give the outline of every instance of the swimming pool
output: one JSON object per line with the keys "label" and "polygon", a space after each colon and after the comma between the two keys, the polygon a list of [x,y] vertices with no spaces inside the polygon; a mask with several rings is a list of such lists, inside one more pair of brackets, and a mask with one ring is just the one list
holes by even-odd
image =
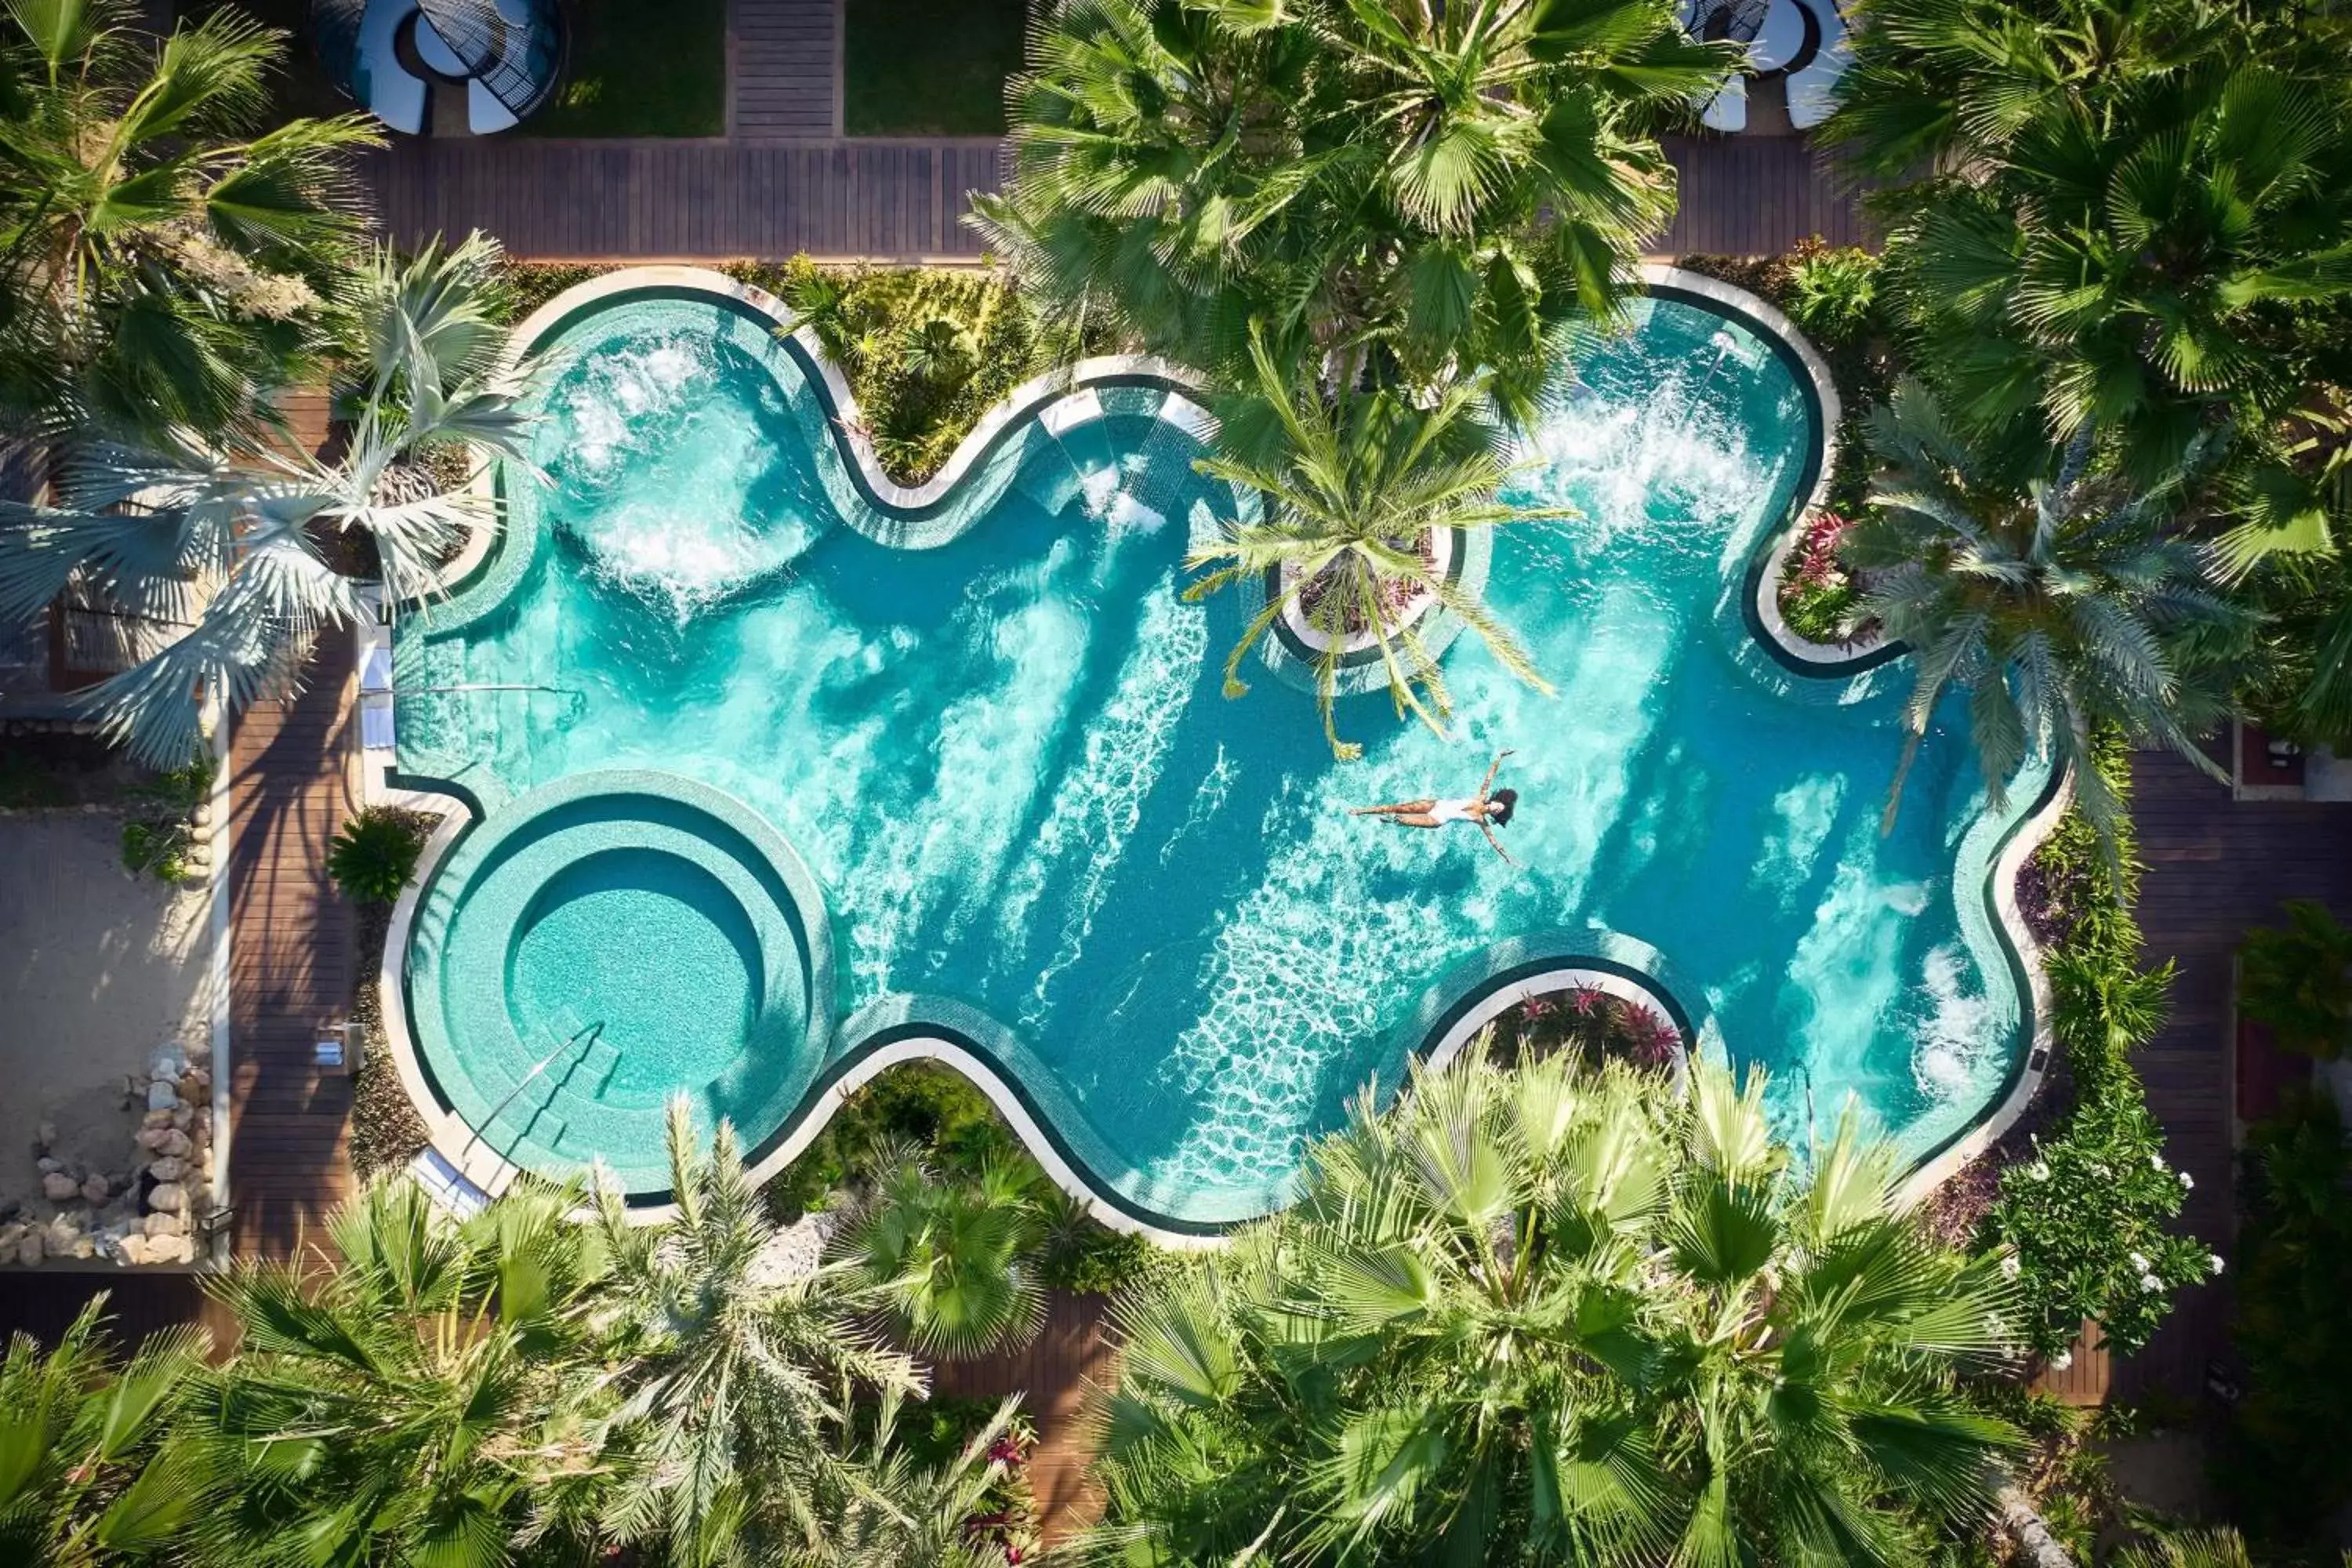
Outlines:
{"label": "swimming pool", "polygon": [[[1231,513],[1232,498],[1190,470],[1200,421],[1161,379],[1124,370],[992,426],[939,500],[892,495],[844,459],[817,368],[752,308],[710,292],[632,289],[565,313],[537,344],[551,359],[532,457],[548,482],[502,474],[509,528],[455,598],[407,617],[397,639],[399,767],[478,805],[487,835],[551,786],[611,770],[679,776],[739,805],[805,862],[832,952],[831,1000],[798,1029],[744,1034],[676,1076],[705,1120],[734,1116],[749,1145],[777,1148],[867,1053],[917,1037],[947,1040],[1004,1079],[1065,1162],[1106,1202],[1163,1229],[1213,1227],[1280,1205],[1306,1141],[1504,982],[1582,958],[1642,973],[1732,1057],[1775,1066],[1774,1114],[1798,1142],[1850,1094],[1922,1155],[1979,1121],[2010,1078],[2031,1032],[2023,975],[1986,906],[1991,858],[2041,789],[2029,778],[1990,814],[1952,713],[1927,739],[1891,835],[1878,822],[1897,751],[1901,664],[1831,677],[1794,671],[1759,643],[1745,594],[1758,549],[1784,524],[1820,454],[1819,416],[1790,355],[1736,313],[1696,299],[1645,301],[1631,333],[1583,355],[1513,488],[1582,515],[1501,531],[1462,555],[1558,692],[1521,686],[1469,637],[1445,654],[1457,721],[1441,739],[1368,694],[1342,703],[1361,761],[1335,763],[1296,679],[1261,668],[1245,698],[1223,698],[1219,672],[1244,606],[1181,602],[1187,538]],[[484,1055],[439,967],[416,962],[464,918],[459,847],[419,907],[406,997],[436,1093],[476,1125],[507,1068],[474,1074]],[[1473,833],[1399,833],[1346,815],[1348,805],[1469,790],[1502,748],[1521,801],[1505,864]],[[619,1056],[665,1059],[649,1021],[701,989],[664,960],[656,920],[639,972],[622,966],[570,1006]],[[554,1171],[600,1153],[648,1196],[658,1156],[615,1123],[572,1115],[548,1138],[507,1131],[517,1163]],[[513,1026],[554,1049],[557,1023]]]}

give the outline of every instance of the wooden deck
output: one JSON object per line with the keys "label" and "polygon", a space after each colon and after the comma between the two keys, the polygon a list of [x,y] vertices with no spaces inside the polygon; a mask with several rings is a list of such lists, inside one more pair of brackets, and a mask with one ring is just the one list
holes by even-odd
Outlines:
{"label": "wooden deck", "polygon": [[[2136,1058],[2151,1108],[2166,1129],[2168,1158],[2196,1182],[2183,1216],[2188,1228],[2229,1258],[2234,1212],[2233,1095],[2230,996],[2231,954],[2247,928],[2270,921],[2286,899],[2316,899],[2343,918],[2352,918],[2352,806],[2297,802],[2231,801],[2228,790],[2168,753],[2135,756],[2133,815],[2147,868],[2137,907],[2147,961],[2177,960],[2168,1026]],[[2190,1291],[2146,1351],[2113,1365],[2113,1390],[2126,1400],[2159,1389],[2191,1399],[2202,1394],[2208,1363],[2228,1357],[2228,1279]]]}
{"label": "wooden deck", "polygon": [[[541,259],[782,258],[793,254],[901,261],[978,258],[982,244],[961,222],[971,192],[999,187],[1001,144],[987,139],[904,140],[824,138],[782,141],[406,140],[368,160],[367,175],[383,229],[404,244],[478,228],[495,234],[515,256]],[[1668,138],[1668,150],[1681,176],[1682,204],[1675,222],[1653,247],[1656,254],[1778,252],[1814,234],[1839,244],[1864,242],[1869,232],[1854,205],[1801,137]]]}
{"label": "wooden deck", "polygon": [[839,135],[841,128],[840,64],[841,0],[730,0],[728,22],[729,96],[727,127],[730,138],[742,140]]}
{"label": "wooden deck", "polygon": [[1088,1387],[1115,1378],[1116,1359],[1103,1334],[1108,1298],[1055,1292],[1051,1299],[1047,1323],[1037,1340],[1019,1352],[935,1368],[933,1389],[938,1395],[993,1398],[1018,1392],[1040,1436],[1029,1469],[1033,1489],[1049,1539],[1059,1539],[1098,1518],[1102,1498],[1087,1482],[1087,1472],[1095,1453],[1094,1432],[1081,1417]]}
{"label": "wooden deck", "polygon": [[350,1010],[354,973],[354,921],[324,870],[330,840],[358,805],[352,779],[354,667],[349,635],[329,635],[313,659],[301,691],[292,701],[257,703],[236,721],[230,750],[231,1089],[230,1193],[236,1208],[237,1251],[244,1257],[285,1258],[352,1188],[346,1141],[352,1092],[347,1079],[320,1076],[313,1064],[314,1043]]}

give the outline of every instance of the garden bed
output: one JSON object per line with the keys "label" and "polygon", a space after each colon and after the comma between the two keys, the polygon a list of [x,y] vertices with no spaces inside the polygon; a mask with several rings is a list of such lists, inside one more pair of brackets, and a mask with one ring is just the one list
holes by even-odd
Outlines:
{"label": "garden bed", "polygon": [[727,0],[595,0],[595,4],[571,7],[567,66],[554,97],[513,132],[538,137],[716,137],[726,132]]}

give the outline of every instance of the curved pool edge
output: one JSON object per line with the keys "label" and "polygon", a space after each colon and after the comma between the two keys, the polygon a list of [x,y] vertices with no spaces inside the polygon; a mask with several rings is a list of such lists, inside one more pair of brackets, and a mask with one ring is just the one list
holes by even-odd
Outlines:
{"label": "curved pool edge", "polygon": [[[1168,419],[1200,436],[1213,425],[1191,396],[1202,384],[1189,371],[1150,356],[1097,357],[1032,378],[987,412],[930,481],[910,489],[887,479],[856,422],[856,405],[845,379],[796,315],[769,292],[698,266],[660,265],[620,268],[565,290],[537,309],[509,337],[503,363],[510,368],[588,305],[658,288],[719,294],[767,317],[788,332],[833,410],[827,425],[852,476],[887,507],[932,506],[960,485],[1014,424],[1106,384],[1157,383],[1169,392]],[[1055,1181],[1107,1224],[1175,1247],[1211,1246],[1251,1219],[1195,1224],[1139,1209],[1073,1162],[1032,1110],[1021,1088],[952,1031],[909,1019],[892,1037],[850,1044],[846,1023],[835,1028],[810,1096],[786,1116],[750,1169],[755,1183],[769,1181],[812,1142],[846,1095],[888,1066],[922,1057],[961,1072],[987,1095]],[[1683,268],[1651,263],[1642,270],[1654,295],[1698,302],[1739,320],[1801,369],[1819,432],[1813,475],[1767,548],[1753,552],[1740,593],[1743,617],[1761,646],[1791,672],[1823,680],[1858,675],[1901,656],[1901,645],[1883,643],[1858,650],[1811,644],[1788,631],[1769,585],[1831,483],[1841,403],[1825,361],[1784,314],[1748,290]],[[404,1090],[425,1121],[433,1147],[473,1184],[492,1194],[512,1182],[518,1168],[486,1149],[470,1126],[440,1106],[417,1058],[407,1015],[405,958],[419,904],[454,847],[486,814],[463,784],[369,767],[368,791],[417,805],[445,795],[459,804],[433,836],[393,912],[380,968],[383,1024]],[[2015,903],[2015,874],[2063,814],[2070,791],[2062,778],[2009,830],[1983,893],[2017,979],[2030,1025],[2000,1100],[1913,1167],[1901,1190],[1908,1202],[1926,1195],[2011,1127],[2042,1082],[2050,1050],[2050,987],[2039,948]],[[440,602],[478,589],[497,531],[479,527],[443,574]],[[1632,982],[1651,1001],[1662,1001],[1688,1042],[1697,1040],[1674,994],[1653,979]],[[1609,973],[1583,966],[1591,954],[1560,952],[1542,961],[1546,974]],[[1441,1062],[1461,1047],[1432,1033],[1409,1053]],[[1482,1025],[1518,997],[1490,980]],[[656,1222],[673,1212],[666,1203],[631,1206],[633,1220]],[[493,468],[486,466],[476,486],[495,500]],[[1446,1029],[1468,1038],[1457,1017]]]}
{"label": "curved pool edge", "polygon": [[[509,1187],[526,1168],[505,1156],[448,1101],[418,1043],[414,1015],[412,953],[420,917],[457,850],[478,829],[523,830],[548,811],[599,795],[649,795],[704,812],[743,837],[776,871],[795,907],[806,973],[806,1048],[818,1075],[833,1058],[836,1036],[837,983],[830,910],[822,885],[793,847],[762,815],[717,787],[682,776],[645,769],[595,770],[569,776],[519,798],[531,808],[520,814],[484,805],[471,792],[448,781],[403,773],[389,769],[384,779],[407,802],[439,799],[452,805],[420,852],[417,866],[394,905],[377,972],[380,1016],[386,1044],[404,1091],[426,1128],[428,1146],[463,1180],[493,1197]],[[674,1213],[667,1192],[623,1194],[632,1220],[649,1223]],[[797,1110],[788,1110],[761,1137],[771,1140],[791,1128]],[[764,1182],[773,1170],[761,1170],[754,1180]]]}

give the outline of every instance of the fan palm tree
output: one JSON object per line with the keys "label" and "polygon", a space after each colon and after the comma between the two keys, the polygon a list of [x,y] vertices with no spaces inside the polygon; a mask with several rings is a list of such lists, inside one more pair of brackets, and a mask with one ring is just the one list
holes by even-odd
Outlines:
{"label": "fan palm tree", "polygon": [[88,1568],[153,1556],[206,1504],[212,1477],[194,1444],[171,1431],[173,1423],[203,1366],[204,1336],[194,1328],[171,1329],[149,1337],[126,1364],[110,1360],[102,1339],[103,1292],[86,1306],[51,1351],[45,1352],[28,1335],[15,1335],[0,1365],[0,1559],[61,1568]]}
{"label": "fan palm tree", "polygon": [[1846,534],[1844,555],[1868,580],[1858,615],[1874,618],[1911,650],[1916,670],[1904,714],[1906,742],[1886,810],[1891,826],[1907,771],[1946,694],[1957,687],[1969,692],[1969,724],[1984,784],[1998,808],[2017,769],[2042,748],[2072,773],[2079,804],[2111,849],[2120,804],[2088,754],[2088,734],[2106,724],[2167,745],[2210,773],[2219,771],[2193,737],[2227,712],[2227,676],[2198,646],[2242,626],[2242,614],[2210,588],[2197,548],[2164,530],[2186,478],[2182,468],[2148,489],[2088,473],[2089,430],[2077,434],[2053,479],[2012,482],[1948,427],[1930,393],[1907,381],[1867,421],[1868,440],[1885,468],[1873,489],[1870,511]]}
{"label": "fan palm tree", "polygon": [[776,1278],[765,1255],[777,1232],[744,1169],[733,1129],[722,1121],[704,1152],[683,1098],[669,1106],[667,1134],[675,1216],[664,1226],[634,1226],[612,1185],[600,1183],[598,1231],[612,1259],[614,1308],[606,1343],[620,1365],[621,1424],[639,1435],[640,1464],[613,1500],[607,1515],[621,1539],[657,1542],[673,1562],[696,1564],[820,1549],[829,1528],[826,1501],[872,1489],[863,1472],[835,1451],[854,1392],[921,1395],[924,1384],[914,1364],[858,1325],[882,1301],[839,1264],[798,1277]]}
{"label": "fan palm tree", "polygon": [[846,1236],[844,1255],[860,1277],[882,1296],[892,1328],[919,1353],[949,1360],[967,1359],[1029,1342],[1044,1324],[1045,1293],[1028,1258],[1043,1238],[1045,1215],[1034,1189],[1041,1177],[1022,1155],[991,1157],[969,1181],[941,1175],[909,1152],[886,1162],[867,1214]]}
{"label": "fan palm tree", "polygon": [[2310,308],[2352,298],[2352,214],[2336,196],[2352,174],[2352,153],[2333,132],[2352,110],[2338,56],[2320,45],[2287,7],[2191,0],[1871,0],[1854,32],[1855,58],[1827,133],[1869,173],[1910,183],[1890,199],[1904,216],[1889,244],[1953,416],[1988,427],[2038,416],[2060,444],[2092,423],[2120,444],[2134,477],[2152,481],[2186,453],[2200,430],[2226,420],[2256,430],[2286,414],[2326,361],[2342,367],[2346,353],[2305,318]]}
{"label": "fan palm tree", "polygon": [[1423,408],[1387,392],[1350,393],[1328,402],[1315,392],[1294,393],[1261,334],[1253,341],[1254,393],[1227,402],[1223,454],[1195,460],[1198,471],[1255,492],[1262,514],[1228,522],[1223,539],[1196,547],[1186,564],[1207,572],[1186,591],[1194,599],[1243,583],[1275,582],[1225,661],[1225,694],[1234,698],[1247,691],[1238,669],[1286,612],[1297,611],[1323,637],[1313,668],[1325,731],[1337,757],[1353,759],[1362,748],[1339,737],[1335,712],[1343,659],[1351,636],[1370,635],[1399,715],[1411,711],[1442,732],[1451,699],[1421,622],[1397,620],[1403,607],[1425,600],[1476,633],[1503,668],[1541,690],[1549,690],[1516,639],[1486,606],[1433,563],[1428,542],[1440,530],[1467,531],[1574,515],[1564,509],[1514,506],[1496,498],[1509,472],[1498,430],[1484,417],[1486,384],[1476,377],[1455,383]]}
{"label": "fan palm tree", "polygon": [[238,1358],[205,1377],[190,1402],[189,1433],[222,1473],[224,1497],[191,1521],[187,1551],[203,1565],[432,1561],[455,1565],[505,1563],[519,1542],[588,1539],[616,1451],[604,1441],[610,1405],[592,1349],[591,1312],[603,1264],[595,1233],[570,1222],[579,1191],[526,1184],[462,1224],[446,1217],[405,1175],[378,1179],[327,1222],[331,1250],[311,1260],[244,1266],[212,1287],[240,1329]]}
{"label": "fan palm tree", "polygon": [[440,455],[454,452],[468,467],[493,456],[521,458],[524,422],[516,404],[520,382],[495,370],[490,301],[498,249],[478,236],[446,253],[434,245],[405,264],[380,250],[350,284],[354,333],[366,352],[349,435],[338,456],[92,443],[68,457],[59,479],[60,509],[0,502],[0,619],[26,620],[73,587],[112,610],[173,634],[139,664],[92,689],[85,700],[105,731],[140,760],[160,767],[178,766],[199,744],[207,698],[233,711],[294,676],[321,629],[348,623],[358,612],[357,584],[327,552],[338,536],[364,540],[395,603],[433,590],[438,564],[470,529],[491,523],[464,469],[450,484]]}
{"label": "fan palm tree", "polygon": [[1802,1179],[1768,1133],[1760,1072],[1738,1087],[1720,1066],[1697,1068],[1685,1102],[1662,1081],[1615,1065],[1591,1075],[1562,1056],[1508,1071],[1468,1052],[1441,1071],[1415,1068],[1403,1099],[1385,1115],[1360,1100],[1347,1131],[1314,1151],[1298,1207],[1247,1234],[1218,1266],[1116,1304],[1122,1375],[1102,1404],[1112,1530],[1170,1560],[1225,1562],[1246,1551],[1302,1561],[1490,1561],[1505,1527],[1527,1563],[1902,1562],[1920,1525],[1981,1516],[1993,1461],[2017,1439],[1956,1391],[1957,1371],[2001,1364],[2011,1352],[2009,1290],[1993,1262],[1938,1252],[1894,1205],[1895,1152],[1860,1139],[1850,1116]]}
{"label": "fan palm tree", "polygon": [[380,141],[364,116],[295,121],[268,130],[268,74],[284,59],[284,38],[226,7],[177,29],[159,47],[133,26],[138,9],[123,0],[18,0],[9,6],[0,65],[11,86],[0,104],[0,410],[18,425],[95,422],[118,437],[142,440],[252,438],[269,420],[262,395],[313,371],[330,342],[330,293],[366,229],[346,155]]}
{"label": "fan palm tree", "polygon": [[1613,310],[1646,237],[1663,229],[1674,208],[1673,173],[1653,132],[1721,85],[1733,56],[1685,37],[1669,0],[1516,0],[1443,8],[1393,0],[1226,0],[1174,9],[1135,0],[1070,0],[1035,37],[1031,70],[1017,86],[1013,173],[1003,195],[976,204],[974,220],[1035,294],[1072,310],[1098,308],[1151,348],[1213,374],[1243,373],[1253,321],[1264,326],[1287,363],[1317,363],[1342,386],[1370,368],[1423,386],[1486,366],[1499,373],[1507,413],[1523,415],[1552,365],[1556,327],[1573,313]]}

